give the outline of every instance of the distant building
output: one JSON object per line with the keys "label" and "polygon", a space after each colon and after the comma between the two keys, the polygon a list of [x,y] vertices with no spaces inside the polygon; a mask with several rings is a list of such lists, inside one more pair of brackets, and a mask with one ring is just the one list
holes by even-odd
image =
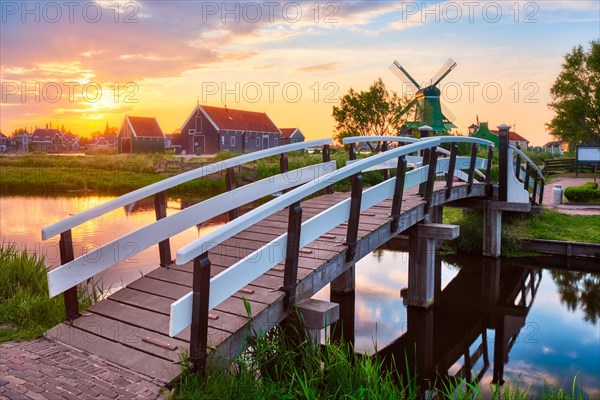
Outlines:
{"label": "distant building", "polygon": [[37,128],[31,136],[31,140],[29,143],[28,151],[32,152],[41,151],[39,152],[58,153],[62,153],[66,151],[65,139],[62,133],[58,129],[44,128],[46,129]]}
{"label": "distant building", "polygon": [[568,151],[568,144],[564,144],[559,141],[550,141],[542,146],[542,151],[548,153],[550,153],[554,155],[561,155],[565,152],[563,151]]}
{"label": "distant building", "polygon": [[63,135],[65,146],[65,150],[69,152],[77,152],[80,150],[79,137],[71,132],[68,132],[64,134]]}
{"label": "distant building", "polygon": [[[481,122],[479,126],[473,124],[469,128],[469,136],[476,137],[494,142],[495,146],[498,147],[499,145],[498,130],[490,130],[487,122]],[[526,150],[528,149],[529,141],[519,134],[513,131],[509,131],[509,144],[521,149]]]}
{"label": "distant building", "polygon": [[281,136],[280,145],[282,145],[300,142],[305,142],[305,137],[302,133],[299,128],[280,128]]}
{"label": "distant building", "polygon": [[[523,150],[527,150],[529,146],[529,141],[525,138],[516,132],[512,131],[509,131],[509,144]],[[491,132],[497,135],[498,135],[499,131],[497,130],[491,130]]]}
{"label": "distant building", "polygon": [[14,147],[14,151],[17,152],[28,152],[29,150],[29,145],[31,141],[32,137],[27,131],[19,133],[15,136]]}
{"label": "distant building", "polygon": [[1,132],[0,133],[0,152],[6,152],[7,150],[8,137]]}
{"label": "distant building", "polygon": [[117,137],[118,149],[119,153],[133,153],[156,152],[164,152],[166,137],[155,118],[144,117],[126,116],[122,124]]}
{"label": "distant building", "polygon": [[117,135],[112,135],[108,134],[110,135],[104,135],[93,137],[89,143],[87,145],[88,148],[94,148],[92,147],[103,148],[116,147],[117,145]]}
{"label": "distant building", "polygon": [[189,154],[214,154],[221,151],[238,152],[250,152],[273,147],[280,145],[281,135],[280,131],[268,116],[264,113],[208,106],[202,106],[198,104],[181,127],[181,133],[171,136],[172,146],[180,146],[182,152]]}

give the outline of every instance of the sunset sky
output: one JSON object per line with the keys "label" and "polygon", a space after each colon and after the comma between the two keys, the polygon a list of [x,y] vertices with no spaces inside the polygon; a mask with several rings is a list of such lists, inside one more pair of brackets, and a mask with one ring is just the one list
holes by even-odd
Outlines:
{"label": "sunset sky", "polygon": [[20,127],[44,126],[48,122],[63,125],[82,136],[121,123],[125,115],[156,117],[166,134],[179,129],[199,99],[201,104],[266,112],[279,127],[299,127],[308,138],[330,137],[334,131],[332,108],[349,88],[365,89],[380,76],[388,88],[402,93],[406,89],[388,67],[397,59],[419,83],[428,81],[450,56],[459,64],[441,84],[443,102],[456,116],[457,131],[464,134],[477,117],[493,126],[506,122],[537,146],[551,139],[544,125],[553,117],[547,106],[550,87],[560,70],[564,55],[577,45],[589,48],[589,42],[600,37],[600,1],[453,1],[445,2],[355,1],[310,2],[112,1],[1,2],[0,55],[1,78],[0,129],[5,135]]}

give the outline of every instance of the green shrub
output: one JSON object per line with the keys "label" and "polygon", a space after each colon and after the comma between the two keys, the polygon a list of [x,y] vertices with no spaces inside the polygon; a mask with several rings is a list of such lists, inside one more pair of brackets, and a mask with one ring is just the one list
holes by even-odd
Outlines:
{"label": "green shrub", "polygon": [[598,184],[594,182],[588,182],[584,184],[579,186],[571,187],[566,188],[564,192],[565,196],[570,202],[574,202],[585,203],[600,200],[600,190],[598,190]]}

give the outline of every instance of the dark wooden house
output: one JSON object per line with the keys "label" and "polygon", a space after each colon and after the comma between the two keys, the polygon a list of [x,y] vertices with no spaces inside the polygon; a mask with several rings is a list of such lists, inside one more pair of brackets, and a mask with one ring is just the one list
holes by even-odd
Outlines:
{"label": "dark wooden house", "polygon": [[208,106],[197,105],[181,127],[181,133],[172,137],[173,146],[181,146],[181,151],[190,154],[215,154],[222,151],[235,152],[251,152],[281,145],[281,132],[268,116],[264,113]]}
{"label": "dark wooden house", "polygon": [[32,135],[29,144],[28,151],[33,152],[37,151],[41,152],[56,153],[61,153],[66,151],[64,136],[58,129],[46,128],[36,128]]}
{"label": "dark wooden house", "polygon": [[302,133],[299,128],[280,128],[281,134],[281,145],[296,143],[305,141],[305,137]]}
{"label": "dark wooden house", "polygon": [[166,137],[155,118],[144,117],[126,116],[122,124],[117,137],[118,149],[119,153],[137,153],[164,152]]}

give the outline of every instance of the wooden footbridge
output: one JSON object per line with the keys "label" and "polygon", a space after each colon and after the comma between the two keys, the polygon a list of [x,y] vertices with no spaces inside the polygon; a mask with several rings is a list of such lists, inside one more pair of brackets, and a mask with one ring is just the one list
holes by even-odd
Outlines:
{"label": "wooden footbridge", "polygon": [[[492,183],[493,143],[475,138],[450,136],[429,138],[424,128],[421,140],[393,137],[349,138],[343,142],[349,146],[350,162],[338,170],[329,155],[330,140],[319,140],[282,146],[236,157],[180,174],[122,196],[44,228],[42,234],[43,240],[60,234],[61,265],[48,273],[50,296],[64,295],[67,322],[50,330],[47,335],[69,345],[99,356],[165,383],[179,376],[180,351],[188,349],[193,366],[203,372],[209,352],[231,359],[243,350],[246,338],[253,332],[268,330],[286,319],[296,307],[304,314],[306,328],[318,329],[338,318],[337,305],[310,298],[330,282],[332,290],[340,292],[354,290],[354,263],[401,233],[411,235],[407,304],[425,308],[434,303],[435,241],[457,237],[458,227],[441,224],[441,206],[453,204],[484,209],[484,254],[493,257],[500,256],[500,230],[502,210],[528,211],[542,202],[544,178],[538,168],[522,153],[508,144],[508,126],[500,126],[499,185]],[[78,258],[74,257],[71,230],[80,224],[153,195],[157,221],[110,242]],[[161,267],[80,313],[77,300],[77,285],[145,249],[155,245],[159,247]],[[212,173],[225,173],[228,191],[171,215],[166,215],[166,190],[193,179],[200,179]],[[236,188],[234,172],[238,166],[270,156],[280,156],[280,174]],[[230,222],[177,250],[173,262],[169,237],[224,213],[229,213]],[[294,170],[288,170],[288,152],[320,147],[323,163]],[[382,140],[384,152],[356,160],[355,145],[366,140]],[[362,173],[383,169],[384,181],[372,187],[363,187]],[[278,196],[240,216],[238,208],[273,194]],[[345,180],[351,181],[351,192],[333,194],[332,185]],[[458,156],[458,144],[469,145],[469,156]],[[486,157],[477,157],[478,146],[488,146]]]}

